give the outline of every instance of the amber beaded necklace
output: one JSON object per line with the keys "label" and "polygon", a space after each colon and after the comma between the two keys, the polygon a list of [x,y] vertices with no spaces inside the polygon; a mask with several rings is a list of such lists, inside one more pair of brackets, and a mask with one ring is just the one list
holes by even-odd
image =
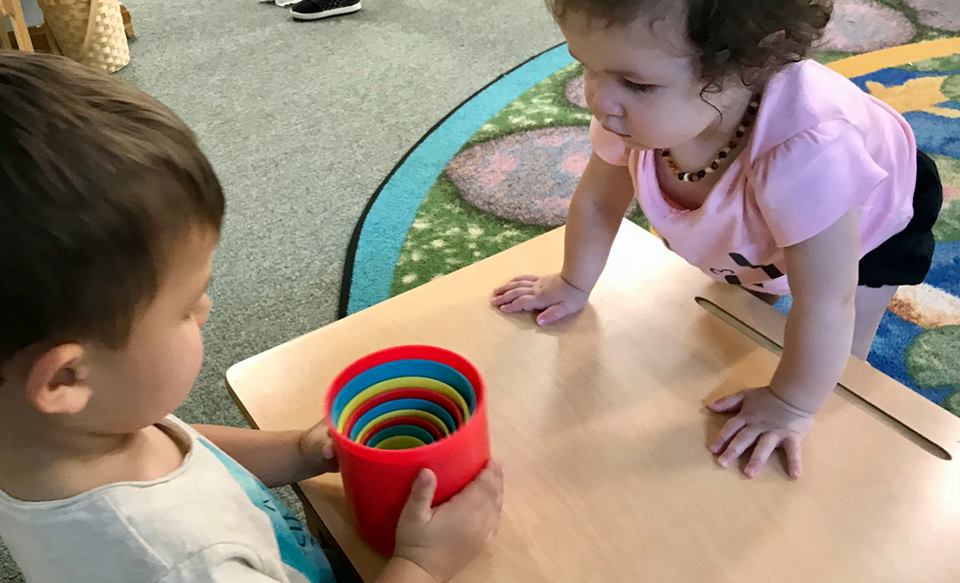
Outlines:
{"label": "amber beaded necklace", "polygon": [[739,145],[739,141],[744,137],[749,129],[755,122],[760,103],[759,96],[755,96],[751,101],[735,133],[735,137],[723,148],[719,152],[712,163],[698,171],[688,172],[681,170],[672,157],[670,149],[665,149],[660,152],[671,171],[675,174],[680,181],[687,182],[698,182],[707,176],[717,171],[733,150]]}

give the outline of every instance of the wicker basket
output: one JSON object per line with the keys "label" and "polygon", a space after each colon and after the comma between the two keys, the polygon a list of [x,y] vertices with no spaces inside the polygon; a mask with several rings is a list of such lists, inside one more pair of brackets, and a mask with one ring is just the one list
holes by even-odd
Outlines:
{"label": "wicker basket", "polygon": [[130,62],[130,54],[123,21],[118,0],[38,0],[48,26],[56,43],[63,54],[83,64],[110,72],[118,71]]}

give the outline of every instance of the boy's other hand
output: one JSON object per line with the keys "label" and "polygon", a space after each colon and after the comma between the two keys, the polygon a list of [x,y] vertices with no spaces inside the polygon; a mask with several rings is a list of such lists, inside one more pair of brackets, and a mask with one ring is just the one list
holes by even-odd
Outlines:
{"label": "boy's other hand", "polygon": [[753,446],[753,451],[743,471],[747,477],[754,478],[763,468],[775,450],[781,448],[785,451],[788,475],[795,480],[801,474],[801,443],[813,424],[813,414],[800,410],[787,403],[771,391],[769,387],[744,391],[719,399],[707,406],[713,413],[733,413],[709,449],[718,456],[718,463],[725,468],[734,463]]}
{"label": "boy's other hand", "polygon": [[446,503],[436,508],[431,507],[437,484],[436,474],[428,470],[421,471],[413,485],[411,493],[398,523],[395,557],[411,562],[440,582],[448,581],[480,553],[499,528],[503,501],[503,475],[501,467],[492,461],[487,468],[466,488]]}
{"label": "boy's other hand", "polygon": [[541,311],[536,320],[538,325],[547,326],[567,316],[583,310],[588,301],[589,293],[575,287],[563,279],[559,273],[545,276],[522,275],[517,277],[493,291],[492,305],[507,313]]}
{"label": "boy's other hand", "polygon": [[311,476],[338,471],[339,467],[329,426],[325,419],[303,432],[299,442],[299,449],[306,469]]}

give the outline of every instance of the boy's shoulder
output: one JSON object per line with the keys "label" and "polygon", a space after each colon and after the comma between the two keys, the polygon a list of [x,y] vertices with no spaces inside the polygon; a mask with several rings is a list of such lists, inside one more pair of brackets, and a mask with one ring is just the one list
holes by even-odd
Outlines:
{"label": "boy's shoulder", "polygon": [[162,428],[189,451],[180,468],[162,478],[148,482],[110,484],[68,499],[48,502],[19,502],[7,496],[0,496],[0,533],[23,571],[34,581],[78,580],[103,581],[158,580],[185,565],[204,563],[201,569],[222,562],[240,560],[265,573],[274,573],[281,581],[283,569],[270,519],[254,505],[242,485],[218,456],[223,454],[203,441],[194,431],[172,416],[162,423]]}

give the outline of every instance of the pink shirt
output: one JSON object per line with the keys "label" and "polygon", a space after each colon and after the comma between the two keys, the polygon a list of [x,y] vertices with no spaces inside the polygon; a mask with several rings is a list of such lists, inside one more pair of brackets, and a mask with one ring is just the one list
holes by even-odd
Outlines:
{"label": "pink shirt", "polygon": [[905,118],[885,103],[865,93],[847,79],[817,62],[808,60],[788,66],[771,79],[764,92],[753,133],[745,150],[730,164],[701,207],[693,210],[680,209],[669,201],[659,187],[654,151],[629,149],[620,137],[607,131],[594,119],[589,132],[595,153],[610,164],[629,166],[638,200],[647,218],[671,249],[714,278],[776,295],[789,293],[783,250],[823,232],[854,207],[861,210],[860,241],[861,257],[903,229],[912,218],[916,171],[916,140]]}

